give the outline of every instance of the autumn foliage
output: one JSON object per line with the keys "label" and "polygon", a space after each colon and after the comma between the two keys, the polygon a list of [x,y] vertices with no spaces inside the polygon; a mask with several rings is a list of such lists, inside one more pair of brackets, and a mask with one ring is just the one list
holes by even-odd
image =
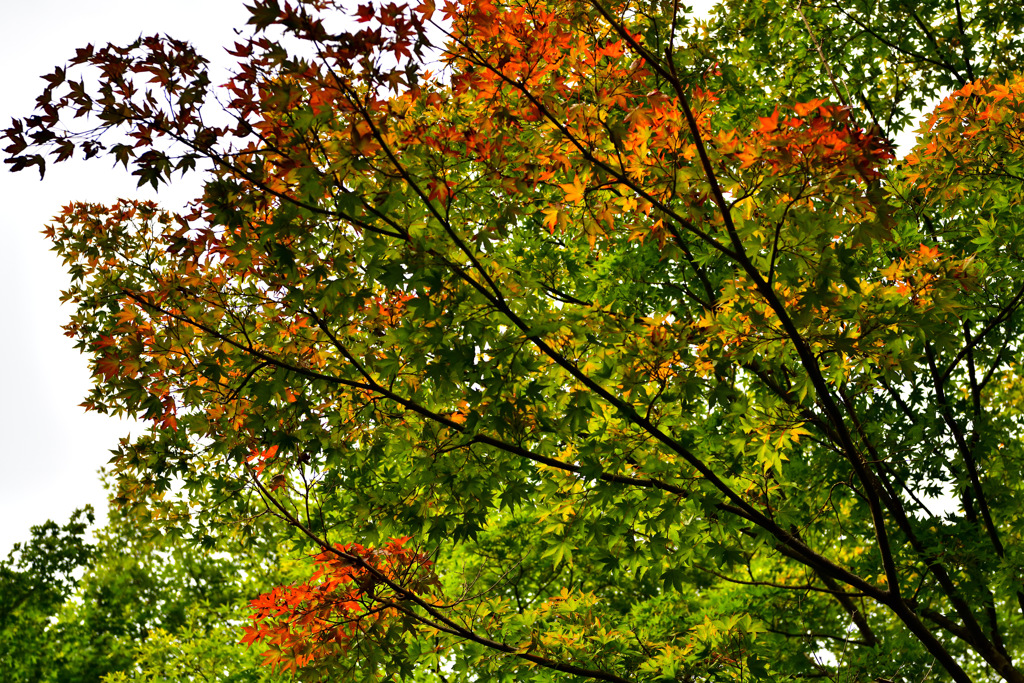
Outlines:
{"label": "autumn foliage", "polygon": [[[1023,681],[1024,619],[1020,339],[1024,278],[1024,83],[1006,60],[1024,27],[1017,10],[993,14],[988,5],[929,1],[926,8],[725,2],[704,21],[670,3],[485,0],[421,4],[255,1],[247,30],[228,51],[238,63],[226,84],[212,84],[205,61],[188,45],[165,37],[84,49],[50,75],[36,111],[6,128],[8,161],[16,171],[72,157],[108,156],[154,188],[190,171],[203,173],[203,194],[179,214],[141,201],[66,206],[46,231],[74,278],[65,298],[78,308],[66,330],[90,356],[95,382],[86,407],[149,419],[153,428],[115,453],[116,501],[173,538],[242,537],[267,515],[288,525],[293,580],[255,598],[243,641],[266,649],[266,663],[310,680],[664,680],[927,679]],[[942,95],[911,152],[899,159],[892,141],[928,97]]]}
{"label": "autumn foliage", "polygon": [[264,652],[266,663],[286,670],[314,667],[319,660],[349,655],[352,650],[373,650],[362,645],[362,639],[372,640],[378,647],[386,645],[391,629],[403,630],[403,612],[397,604],[412,594],[424,596],[437,581],[430,570],[431,562],[424,557],[403,547],[409,538],[395,540],[378,549],[369,549],[356,544],[336,545],[312,558],[316,569],[305,583],[277,587],[252,601],[254,625],[246,627],[242,642],[249,644],[260,643],[268,647]]}

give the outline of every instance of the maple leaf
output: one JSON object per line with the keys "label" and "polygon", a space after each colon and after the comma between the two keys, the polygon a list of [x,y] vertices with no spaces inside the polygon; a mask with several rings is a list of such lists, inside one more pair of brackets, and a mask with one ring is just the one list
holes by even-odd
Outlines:
{"label": "maple leaf", "polygon": [[823,99],[814,99],[804,103],[797,103],[793,105],[794,111],[800,116],[806,116],[810,113],[816,110],[828,100]]}
{"label": "maple leaf", "polygon": [[110,355],[105,355],[96,361],[96,370],[104,379],[109,380],[117,376],[121,373],[121,365],[118,357]]}
{"label": "maple leaf", "polygon": [[430,21],[435,11],[435,4],[434,0],[422,0],[420,4],[415,9],[415,11],[419,12],[425,22]]}
{"label": "maple leaf", "polygon": [[779,111],[777,107],[770,117],[758,117],[759,125],[757,132],[763,134],[771,133],[778,129],[779,119]]}
{"label": "maple leaf", "polygon": [[564,198],[566,202],[577,204],[581,202],[584,198],[587,182],[587,178],[577,173],[571,183],[563,184],[558,185],[565,193]]}

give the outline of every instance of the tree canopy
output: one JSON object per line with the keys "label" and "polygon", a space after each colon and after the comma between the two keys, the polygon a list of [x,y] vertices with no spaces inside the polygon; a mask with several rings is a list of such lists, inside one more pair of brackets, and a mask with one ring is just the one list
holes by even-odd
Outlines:
{"label": "tree canopy", "polygon": [[[38,168],[81,154],[114,160],[145,185],[176,182],[176,173],[202,173],[203,192],[184,214],[123,199],[113,206],[73,204],[45,229],[74,278],[65,298],[77,307],[66,332],[90,355],[95,384],[86,405],[97,411],[148,418],[149,432],[119,445],[112,466],[116,502],[169,542],[260,553],[269,518],[285,523],[279,548],[305,564],[295,579],[265,587],[239,635],[270,667],[306,680],[495,681],[1024,680],[1024,79],[1018,74],[1024,13],[1015,3],[950,0],[722,2],[706,20],[676,1],[608,0],[253,1],[250,22],[230,50],[238,64],[227,84],[211,84],[206,61],[185,42],[154,35],[125,46],[87,46],[49,76],[36,111],[4,132],[11,169]],[[898,159],[891,141],[926,108],[915,147]]]}
{"label": "tree canopy", "polygon": [[[233,683],[266,683],[285,679],[260,663],[259,653],[239,642],[239,628],[245,621],[250,599],[264,587],[292,579],[274,544],[280,538],[272,526],[260,525],[264,541],[258,545],[225,539],[215,545],[192,546],[154,537],[147,528],[114,510],[104,527],[88,529],[94,514],[88,509],[76,512],[65,526],[50,522],[32,529],[30,541],[16,545],[7,560],[0,562],[0,661],[5,681],[12,683],[105,683],[192,681],[229,681]],[[301,577],[305,568],[293,564]],[[92,543],[86,537],[93,534],[99,537]]]}
{"label": "tree canopy", "polygon": [[0,561],[0,662],[7,678],[17,683],[44,680],[43,671],[53,665],[46,644],[50,639],[45,634],[48,621],[77,585],[76,570],[88,563],[93,556],[93,548],[84,538],[86,527],[94,518],[92,508],[76,510],[68,523],[62,526],[49,522],[31,529],[31,538],[28,542],[16,544],[6,559]]}

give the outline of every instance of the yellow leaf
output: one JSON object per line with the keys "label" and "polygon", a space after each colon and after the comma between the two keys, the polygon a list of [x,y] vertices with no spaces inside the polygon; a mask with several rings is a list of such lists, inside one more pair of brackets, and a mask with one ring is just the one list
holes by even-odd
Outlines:
{"label": "yellow leaf", "polygon": [[553,234],[556,226],[559,222],[559,205],[552,205],[541,210],[544,216],[543,225],[549,229],[549,232]]}
{"label": "yellow leaf", "polygon": [[581,202],[584,196],[584,192],[586,187],[586,179],[577,174],[572,183],[564,184],[559,184],[559,186],[565,193],[565,201],[577,204]]}

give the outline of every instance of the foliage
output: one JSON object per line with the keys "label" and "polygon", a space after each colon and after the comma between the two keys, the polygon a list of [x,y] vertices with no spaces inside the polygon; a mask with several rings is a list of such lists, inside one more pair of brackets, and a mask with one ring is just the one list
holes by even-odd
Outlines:
{"label": "foliage", "polygon": [[311,669],[342,655],[361,666],[374,666],[381,653],[387,653],[394,661],[391,666],[405,675],[411,674],[410,662],[395,656],[394,649],[404,646],[402,635],[410,626],[410,617],[394,602],[401,601],[410,590],[421,596],[436,580],[429,568],[430,562],[424,556],[403,548],[409,537],[395,540],[378,549],[370,549],[357,545],[335,545],[330,552],[322,552],[314,558],[316,570],[306,582],[278,587],[252,601],[254,625],[245,627],[244,643],[269,640],[270,649],[264,652],[265,664],[286,669]]}
{"label": "foliage", "polygon": [[85,531],[94,518],[91,506],[75,511],[67,524],[60,526],[51,521],[31,528],[31,538],[28,542],[16,544],[6,559],[0,562],[0,661],[7,679],[14,683],[42,681],[50,664],[46,633],[50,618],[70,595],[78,582],[76,573],[92,559],[93,546],[85,540]]}
{"label": "foliage", "polygon": [[[111,206],[72,204],[46,229],[74,278],[66,296],[78,309],[67,330],[92,357],[91,409],[149,418],[153,429],[116,451],[117,501],[167,535],[214,545],[273,516],[289,525],[287,551],[309,563],[308,573],[256,597],[243,640],[264,649],[267,664],[309,680],[790,680],[794,678],[1024,681],[1017,661],[1024,647],[1020,429],[1024,82],[1016,73],[1024,12],[1004,4],[933,0],[923,3],[725,2],[704,22],[671,3],[640,0],[449,0],[444,6],[257,0],[229,83],[212,87],[203,60],[186,43],[155,36],[125,46],[87,47],[50,75],[37,112],[5,130],[12,169],[46,168],[46,160],[107,154],[153,187],[205,167],[204,193],[184,216],[128,199]],[[890,141],[928,99],[945,94],[906,157],[896,160]]]}
{"label": "foliage", "polygon": [[89,509],[77,512],[63,528],[51,522],[33,529],[33,541],[17,547],[0,570],[4,610],[0,628],[5,680],[14,682],[185,681],[218,680],[264,682],[282,679],[258,664],[259,657],[238,643],[237,632],[246,614],[247,600],[254,592],[283,578],[274,563],[276,554],[249,543],[250,558],[224,544],[215,550],[172,546],[137,530],[135,522],[115,513],[106,527],[91,530],[98,538],[95,544],[83,541],[87,526],[83,518],[93,519]]}

